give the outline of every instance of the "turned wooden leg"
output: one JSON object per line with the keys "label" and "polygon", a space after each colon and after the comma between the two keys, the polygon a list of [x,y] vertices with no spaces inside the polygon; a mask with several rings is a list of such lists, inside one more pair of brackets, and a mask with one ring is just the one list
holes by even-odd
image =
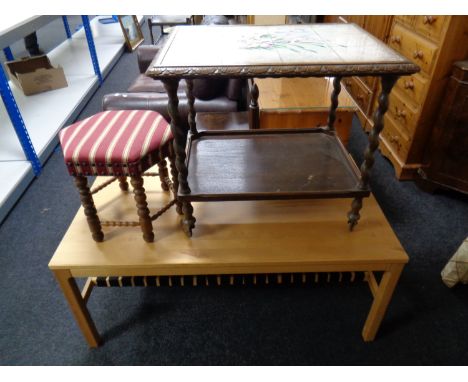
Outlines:
{"label": "turned wooden leg", "polygon": [[152,222],[146,199],[146,195],[145,190],[143,186],[143,178],[139,175],[137,176],[132,176],[130,179],[133,189],[134,194],[134,198],[136,202],[139,218],[139,220],[144,240],[147,242],[154,242],[154,236]]}
{"label": "turned wooden leg", "polygon": [[362,206],[362,197],[357,197],[353,200],[351,208],[352,207],[351,211],[348,214],[348,223],[350,231],[352,231],[354,227],[358,222],[359,218],[360,220],[360,215],[359,211],[361,210]]}
{"label": "turned wooden leg", "polygon": [[174,197],[177,201],[176,202],[176,211],[179,215],[183,215],[182,208],[182,202],[179,201],[177,197],[178,190],[179,186],[178,177],[178,172],[175,163],[175,156],[170,154],[169,158],[170,164],[170,168],[173,185],[173,193]]}
{"label": "turned wooden leg", "polygon": [[128,191],[129,187],[126,176],[120,176],[122,177],[118,177],[119,185],[119,186],[122,191]]}
{"label": "turned wooden leg", "polygon": [[196,134],[197,132],[195,118],[195,111],[194,106],[195,98],[193,94],[193,80],[191,79],[186,79],[187,88],[186,93],[189,108],[188,119],[189,126],[191,134]]}
{"label": "turned wooden leg", "polygon": [[192,235],[192,229],[195,228],[195,224],[196,220],[194,216],[193,215],[193,207],[190,202],[183,201],[182,205],[182,209],[184,216],[182,220],[182,224],[185,234],[189,237],[193,236]]}
{"label": "turned wooden leg", "polygon": [[[191,193],[191,191],[187,181],[188,175],[188,170],[185,163],[186,157],[185,149],[187,140],[187,131],[181,126],[183,126],[178,108],[179,100],[177,95],[177,91],[179,82],[178,78],[162,80],[168,95],[168,111],[171,118],[171,130],[174,138],[173,145],[176,157],[175,163],[178,173],[178,191],[175,192],[186,195]],[[191,232],[194,227],[195,219],[192,214],[193,208],[189,202],[185,201],[182,205],[182,209],[184,213],[185,217],[182,221],[184,231],[190,236]]]}
{"label": "turned wooden leg", "polygon": [[338,105],[338,100],[339,94],[341,90],[341,77],[335,77],[333,81],[333,90],[331,96],[331,106],[330,106],[328,118],[327,125],[328,130],[333,131],[335,130],[334,125],[336,118],[336,112]]}
{"label": "turned wooden leg", "polygon": [[249,106],[248,117],[249,129],[259,129],[260,127],[260,118],[258,101],[259,95],[259,90],[257,84],[254,82],[252,86],[250,94],[251,98]]}
{"label": "turned wooden leg", "polygon": [[158,165],[160,182],[161,182],[161,188],[165,191],[169,191],[169,187],[166,181],[166,177],[167,178],[169,174],[168,173],[167,164],[165,158],[164,158],[161,153],[160,158],[160,160],[157,165]]}
{"label": "turned wooden leg", "polygon": [[[369,134],[368,141],[369,141],[364,156],[364,161],[360,167],[361,177],[359,185],[359,188],[363,190],[368,189],[369,185],[371,170],[374,164],[374,154],[378,147],[379,143],[379,135],[384,127],[384,115],[388,109],[389,101],[389,95],[392,88],[398,79],[398,76],[390,75],[380,77],[382,90],[378,99],[378,107],[374,115],[374,126]],[[352,203],[352,209],[348,214],[348,223],[351,231],[357,223],[360,217],[359,212],[362,207],[362,197],[356,197]]]}
{"label": "turned wooden leg", "polygon": [[79,191],[81,203],[83,207],[87,220],[89,228],[92,234],[93,239],[97,242],[102,242],[104,239],[104,235],[102,231],[101,224],[94,203],[90,190],[88,186],[86,177],[81,175],[74,177],[76,185]]}

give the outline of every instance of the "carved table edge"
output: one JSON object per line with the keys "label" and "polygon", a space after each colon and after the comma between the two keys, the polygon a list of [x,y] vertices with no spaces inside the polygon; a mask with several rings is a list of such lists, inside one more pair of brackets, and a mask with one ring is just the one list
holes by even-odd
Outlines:
{"label": "carved table edge", "polygon": [[336,64],[330,65],[326,64],[322,65],[317,64],[305,65],[269,65],[247,66],[228,66],[224,67],[206,66],[180,67],[152,66],[147,70],[146,75],[155,78],[172,78],[176,77],[183,78],[214,77],[235,77],[248,78],[255,77],[259,78],[272,77],[311,77],[315,76],[319,77],[330,76],[357,76],[400,75],[409,75],[420,71],[420,67],[411,63],[375,63],[373,64]]}

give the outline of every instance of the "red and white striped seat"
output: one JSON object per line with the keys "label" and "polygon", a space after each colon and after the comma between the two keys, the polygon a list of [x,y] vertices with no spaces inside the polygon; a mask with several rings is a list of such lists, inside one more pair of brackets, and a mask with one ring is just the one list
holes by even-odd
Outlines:
{"label": "red and white striped seat", "polygon": [[[145,193],[143,175],[155,175],[150,173],[144,174],[147,169],[157,164],[159,169],[159,174],[162,190],[167,191],[177,189],[177,170],[174,164],[175,156],[171,147],[172,137],[170,126],[164,118],[157,112],[144,110],[116,110],[112,111],[104,111],[64,128],[59,135],[66,165],[70,174],[74,177],[76,185],[79,191],[81,201],[93,239],[98,242],[103,241],[104,237],[101,226],[140,226],[142,231],[144,240],[151,243],[154,239],[152,222],[177,202],[176,197],[154,215],[150,216]],[[118,180],[122,191],[127,192],[129,188],[126,176],[130,177],[139,218],[138,222],[105,221],[101,222],[96,209],[92,195],[114,181]],[[91,191],[88,186],[87,176],[111,176],[114,177]],[[173,188],[166,165],[166,158],[170,159],[172,176],[175,180]],[[178,203],[178,213],[180,208]]]}
{"label": "red and white striped seat", "polygon": [[134,176],[142,173],[155,164],[159,162],[160,155],[166,156],[168,148],[166,144],[172,140],[170,126],[164,118],[157,112],[145,110],[116,110],[112,111],[104,111],[64,128],[59,135],[65,161],[70,175],[77,176],[107,175],[116,176]]}

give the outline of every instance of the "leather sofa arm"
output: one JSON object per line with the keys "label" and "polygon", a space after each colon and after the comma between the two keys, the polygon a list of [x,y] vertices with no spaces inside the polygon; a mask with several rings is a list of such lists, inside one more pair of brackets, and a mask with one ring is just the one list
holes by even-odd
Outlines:
{"label": "leather sofa arm", "polygon": [[[141,92],[139,93],[113,93],[104,95],[102,102],[102,110],[106,111],[109,110],[150,110],[155,111],[163,115],[166,120],[170,120],[167,110],[168,99],[166,93]],[[181,102],[184,99],[180,98]]]}
{"label": "leather sofa arm", "polygon": [[140,45],[137,49],[137,57],[139,69],[141,74],[145,73],[151,63],[159,51],[161,49],[157,46],[151,45]]}
{"label": "leather sofa arm", "polygon": [[[160,113],[167,121],[171,121],[167,110],[168,102],[167,94],[163,93],[142,92],[140,93],[115,93],[104,95],[102,102],[102,110],[151,110]],[[224,96],[221,96],[207,101],[195,99],[195,110],[198,112],[232,112],[237,111],[238,107],[237,102],[231,100]],[[188,128],[188,102],[185,96],[179,94],[179,111],[184,127]]]}

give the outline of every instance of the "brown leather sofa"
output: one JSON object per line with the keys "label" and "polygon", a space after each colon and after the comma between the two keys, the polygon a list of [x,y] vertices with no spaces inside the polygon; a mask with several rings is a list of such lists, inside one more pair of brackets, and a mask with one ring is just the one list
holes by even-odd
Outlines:
{"label": "brown leather sofa", "polygon": [[[102,106],[104,110],[130,109],[151,110],[159,112],[170,122],[170,118],[167,109],[168,98],[164,86],[161,81],[152,79],[144,74],[164,43],[156,45],[143,45],[138,48],[137,53],[138,64],[140,73],[127,90],[123,93],[108,94],[103,97]],[[230,112],[247,110],[247,81],[239,79],[224,79],[220,80],[208,79],[194,79],[193,93],[195,100],[194,106],[196,112]],[[179,84],[178,94],[179,100],[179,111],[183,120],[188,128],[188,102],[185,92],[187,87],[185,81],[181,80]]]}

